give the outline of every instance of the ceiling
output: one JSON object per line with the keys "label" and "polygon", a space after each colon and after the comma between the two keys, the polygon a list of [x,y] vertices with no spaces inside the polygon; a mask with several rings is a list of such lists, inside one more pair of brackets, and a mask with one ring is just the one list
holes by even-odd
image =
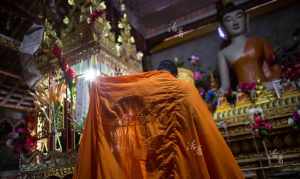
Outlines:
{"label": "ceiling", "polygon": [[[216,22],[216,3],[220,0],[125,0],[126,8],[130,23],[134,27],[133,34],[136,39],[138,49],[146,53],[150,53],[151,49],[172,36],[177,35],[180,31],[185,33],[210,23]],[[233,0],[236,5],[239,5],[246,9],[251,9],[265,3],[273,2],[281,2],[284,0]],[[113,8],[120,13],[120,0],[112,0]]]}
{"label": "ceiling", "polygon": [[159,34],[166,30],[176,22],[176,25],[180,26],[192,20],[202,18],[209,14],[211,9],[213,9],[216,0],[149,0],[151,1],[143,0],[130,0],[127,2],[128,12],[132,21],[132,25],[139,29],[141,34],[147,39]]}
{"label": "ceiling", "polygon": [[[217,0],[124,0],[126,7],[126,11],[128,15],[130,24],[134,27],[132,32],[136,40],[137,48],[147,54],[156,45],[177,34],[180,28],[184,33],[209,23],[215,22],[216,9],[215,5]],[[42,22],[45,17],[49,18],[49,14],[45,13],[50,2],[54,1],[54,0],[0,0],[0,41],[1,39],[1,34],[16,41],[21,41],[26,30],[35,22],[37,23]],[[9,61],[2,61],[0,65],[0,70],[4,68],[9,69],[10,64],[19,64],[17,49],[8,49],[0,42],[0,55],[2,59],[9,59]],[[120,15],[120,0],[106,0],[108,7],[108,18],[113,21],[116,21]],[[255,7],[265,2],[275,1],[273,0],[234,0],[234,2],[247,8]],[[66,8],[67,0],[55,0],[57,2],[59,2],[58,8],[62,10],[63,14],[67,12]],[[13,67],[12,71],[17,72],[20,70]],[[117,27],[116,23],[113,28],[113,30]],[[276,0],[280,2],[284,0]]]}
{"label": "ceiling", "polygon": [[[19,75],[21,74],[20,55],[18,51],[18,47],[24,36],[26,32],[33,23],[42,24],[46,16],[48,17],[49,8],[46,10],[52,0],[1,0],[0,5],[0,57],[6,60],[2,60],[0,64],[0,70],[8,72]],[[64,0],[60,2],[61,8],[65,8],[64,4],[68,3]],[[12,47],[9,43],[15,44]]]}
{"label": "ceiling", "polygon": [[[145,39],[149,39],[161,34],[167,32],[174,23],[179,27],[197,21],[204,19],[215,14],[216,10],[215,5],[218,0],[128,0],[124,2],[126,3],[127,11],[131,24]],[[119,0],[113,0],[114,2],[115,8],[120,9]],[[235,3],[238,4],[244,3],[250,0],[235,0]]]}

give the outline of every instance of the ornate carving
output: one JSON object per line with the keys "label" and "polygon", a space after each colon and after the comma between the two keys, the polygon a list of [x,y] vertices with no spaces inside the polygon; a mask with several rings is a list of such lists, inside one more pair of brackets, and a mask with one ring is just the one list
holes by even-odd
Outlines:
{"label": "ornate carving", "polygon": [[[243,104],[242,106],[229,107],[224,109],[219,108],[214,114],[215,120],[219,123],[221,122],[226,123],[226,130],[220,126],[221,131],[237,159],[243,170],[256,172],[260,169],[268,171],[272,170],[274,168],[284,168],[300,160],[300,136],[299,132],[293,129],[288,126],[288,119],[296,109],[300,101],[300,91],[292,91],[285,91],[280,99],[270,96],[271,93],[258,96],[254,103]],[[268,150],[269,150],[269,156],[267,157],[264,153],[264,149],[261,141],[254,138],[249,127],[249,121],[248,110],[252,108],[256,108],[259,107],[263,109],[265,117],[272,123],[273,128],[269,138],[264,140]],[[267,162],[271,160],[271,167]]]}
{"label": "ornate carving", "polygon": [[74,170],[74,165],[76,161],[76,157],[77,157],[76,153],[71,153],[69,154],[57,152],[51,152],[47,154],[44,154],[38,151],[35,151],[31,156],[27,157],[23,156],[20,162],[21,164],[20,169],[21,167],[21,172],[23,177],[34,178],[39,178],[43,179],[48,177],[51,176],[56,176],[60,178],[63,178],[64,176],[72,174]]}

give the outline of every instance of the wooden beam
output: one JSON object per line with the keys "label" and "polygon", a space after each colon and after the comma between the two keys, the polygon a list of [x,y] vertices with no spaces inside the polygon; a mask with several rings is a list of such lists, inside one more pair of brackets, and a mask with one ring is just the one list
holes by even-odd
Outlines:
{"label": "wooden beam", "polygon": [[[197,28],[186,32],[181,36],[176,35],[169,38],[167,38],[160,43],[154,46],[150,51],[152,54],[163,50],[166,49],[179,45],[192,40],[198,38],[202,37],[216,30],[218,23],[215,18],[215,20],[214,21],[207,24],[201,26]],[[299,3],[299,1],[295,0],[272,0],[267,2],[248,9],[246,13],[249,13],[251,17],[261,16],[261,15],[269,13],[281,8],[283,8],[291,5],[294,3]]]}
{"label": "wooden beam", "polygon": [[10,49],[17,51],[19,51],[18,49],[20,45],[20,42],[14,39],[2,34],[0,34],[0,46],[9,48]]}
{"label": "wooden beam", "polygon": [[9,77],[22,81],[23,80],[20,76],[4,71],[0,70],[0,75],[6,76]]}

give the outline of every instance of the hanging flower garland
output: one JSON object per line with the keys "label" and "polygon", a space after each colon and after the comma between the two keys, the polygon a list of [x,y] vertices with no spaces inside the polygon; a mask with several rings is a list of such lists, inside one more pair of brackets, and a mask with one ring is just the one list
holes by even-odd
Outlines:
{"label": "hanging flower garland", "polygon": [[72,86],[73,80],[74,79],[76,75],[76,71],[71,67],[67,64],[66,65],[66,60],[63,56],[62,53],[62,49],[57,45],[59,44],[55,43],[52,49],[52,54],[57,58],[58,58],[60,66],[64,73],[65,78],[69,86]]}

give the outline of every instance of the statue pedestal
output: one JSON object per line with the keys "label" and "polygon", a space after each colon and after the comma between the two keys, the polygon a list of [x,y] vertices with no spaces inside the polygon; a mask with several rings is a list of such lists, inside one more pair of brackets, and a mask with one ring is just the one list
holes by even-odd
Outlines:
{"label": "statue pedestal", "polygon": [[[300,90],[291,90],[283,91],[281,98],[276,97],[275,92],[264,89],[259,93],[258,92],[255,102],[245,102],[225,108],[224,105],[214,113],[214,118],[217,123],[226,123],[226,130],[220,126],[220,131],[225,138],[243,171],[255,172],[258,176],[262,170],[269,176],[274,173],[279,169],[289,169],[293,167],[300,169],[300,165],[299,161],[300,157],[300,143],[298,139],[300,138],[299,130],[294,129],[288,125],[288,119],[297,108],[300,103]],[[272,164],[270,165],[267,158],[264,153],[265,152],[260,140],[254,138],[252,131],[249,125],[250,117],[248,111],[253,108],[260,108],[264,111],[264,116],[272,125],[272,130],[270,134],[270,139],[266,139],[269,152],[270,151]],[[256,151],[254,143],[256,143],[258,151]]]}

